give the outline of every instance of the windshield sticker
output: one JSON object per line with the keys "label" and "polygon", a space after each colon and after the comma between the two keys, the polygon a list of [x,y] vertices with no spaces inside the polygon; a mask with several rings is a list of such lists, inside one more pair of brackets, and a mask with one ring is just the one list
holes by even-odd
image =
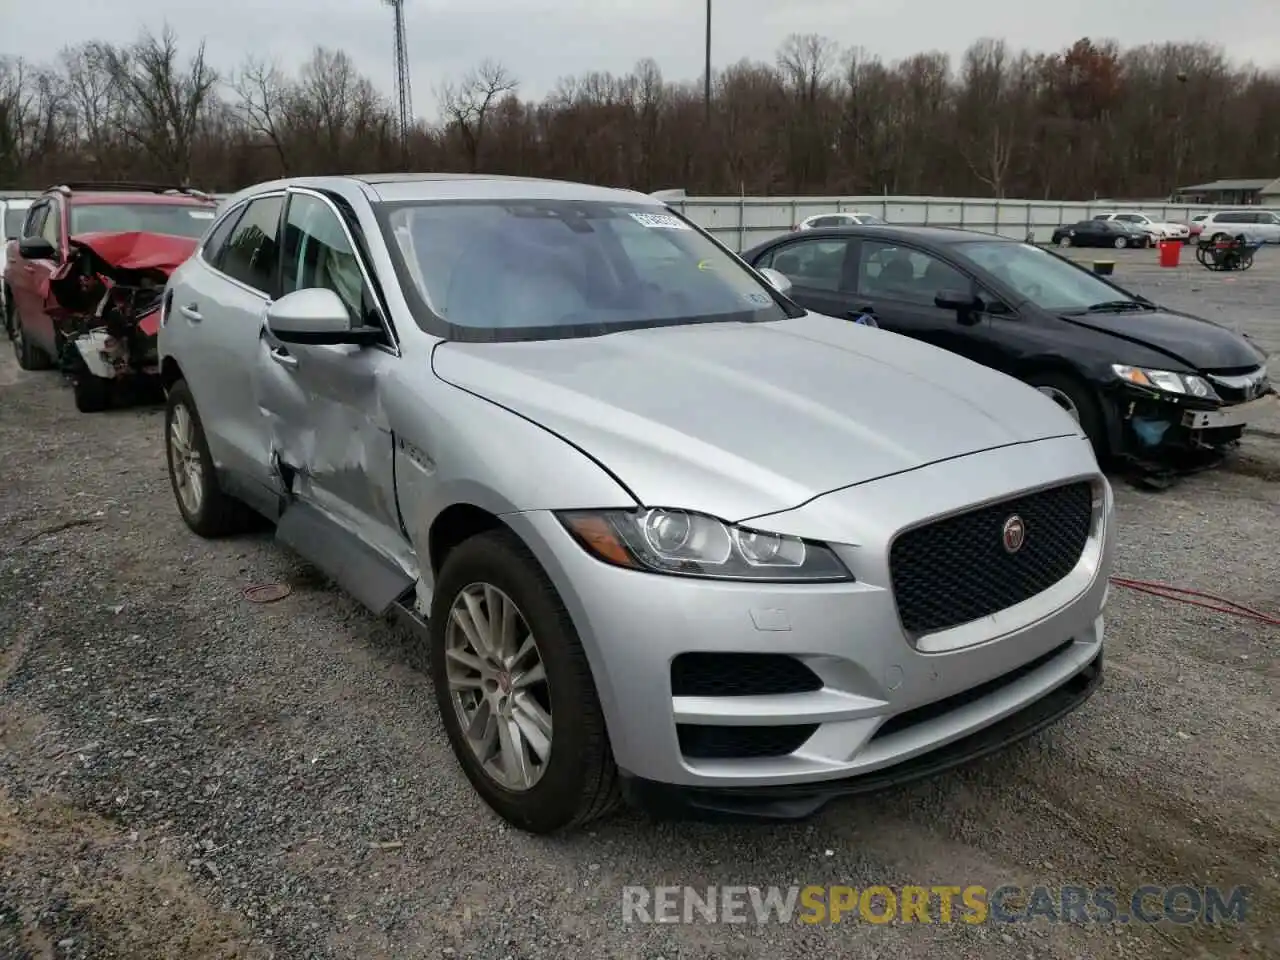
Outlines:
{"label": "windshield sticker", "polygon": [[209,220],[214,218],[215,214],[213,211],[201,210],[191,210],[187,212],[192,219]]}
{"label": "windshield sticker", "polygon": [[633,213],[629,215],[643,226],[653,229],[665,229],[690,230],[689,226],[677,217],[668,214],[650,213]]}
{"label": "windshield sticker", "polygon": [[762,292],[751,292],[744,295],[747,301],[756,305],[767,306],[773,304],[773,300],[766,294]]}

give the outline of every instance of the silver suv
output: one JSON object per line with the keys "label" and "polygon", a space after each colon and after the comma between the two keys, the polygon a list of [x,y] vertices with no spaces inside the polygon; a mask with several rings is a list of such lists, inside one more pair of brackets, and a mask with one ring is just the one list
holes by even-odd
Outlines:
{"label": "silver suv", "polygon": [[448,736],[464,772],[487,803],[517,826],[542,833],[584,823],[626,797],[640,805],[802,817],[832,796],[900,783],[989,752],[1048,724],[1087,699],[1101,678],[1104,606],[1113,547],[1112,493],[1075,421],[1035,389],[935,347],[876,329],[806,312],[787,299],[782,275],[752,269],[658,200],[633,192],[527,179],[439,174],[293,179],[254,186],[230,199],[196,255],[171,277],[159,340],[168,395],[165,444],[176,503],[190,529],[205,537],[231,533],[257,513],[275,522],[276,535],[378,614],[397,610],[416,628]]}

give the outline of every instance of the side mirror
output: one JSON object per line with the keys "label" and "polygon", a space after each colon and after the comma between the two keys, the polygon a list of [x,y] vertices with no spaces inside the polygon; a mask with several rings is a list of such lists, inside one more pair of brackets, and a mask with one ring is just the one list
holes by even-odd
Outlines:
{"label": "side mirror", "polygon": [[289,293],[270,305],[266,318],[266,329],[276,339],[285,343],[312,345],[365,345],[375,342],[382,335],[379,327],[354,327],[347,306],[335,292],[327,288],[308,288]]}
{"label": "side mirror", "polygon": [[981,310],[984,305],[981,298],[971,293],[956,291],[940,291],[934,298],[935,305],[941,309],[953,310],[963,313]]}
{"label": "side mirror", "polygon": [[42,236],[22,238],[19,243],[19,253],[24,260],[58,260],[58,253],[53,244]]}
{"label": "side mirror", "polygon": [[765,266],[758,271],[777,292],[785,296],[789,294],[793,286],[791,280],[785,275],[774,269]]}

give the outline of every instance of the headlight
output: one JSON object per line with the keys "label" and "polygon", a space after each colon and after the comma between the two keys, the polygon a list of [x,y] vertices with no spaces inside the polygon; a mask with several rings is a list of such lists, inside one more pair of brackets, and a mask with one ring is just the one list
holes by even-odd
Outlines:
{"label": "headlight", "polygon": [[619,566],[659,573],[730,580],[828,582],[852,581],[852,575],[831,549],[824,544],[728,524],[713,517],[675,509],[565,511],[557,516],[581,545],[600,560]]}
{"label": "headlight", "polygon": [[1195,375],[1115,364],[1111,367],[1116,376],[1130,383],[1155,390],[1213,400],[1221,400],[1212,386],[1204,377]]}

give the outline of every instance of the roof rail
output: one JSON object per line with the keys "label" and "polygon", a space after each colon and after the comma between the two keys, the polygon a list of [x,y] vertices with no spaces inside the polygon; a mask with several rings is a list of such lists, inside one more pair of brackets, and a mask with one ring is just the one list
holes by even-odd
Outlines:
{"label": "roof rail", "polygon": [[188,186],[180,185],[125,181],[69,181],[49,187],[47,192],[59,192],[65,195],[78,190],[85,191],[103,191],[168,193],[191,196],[197,199],[212,199],[211,195]]}

